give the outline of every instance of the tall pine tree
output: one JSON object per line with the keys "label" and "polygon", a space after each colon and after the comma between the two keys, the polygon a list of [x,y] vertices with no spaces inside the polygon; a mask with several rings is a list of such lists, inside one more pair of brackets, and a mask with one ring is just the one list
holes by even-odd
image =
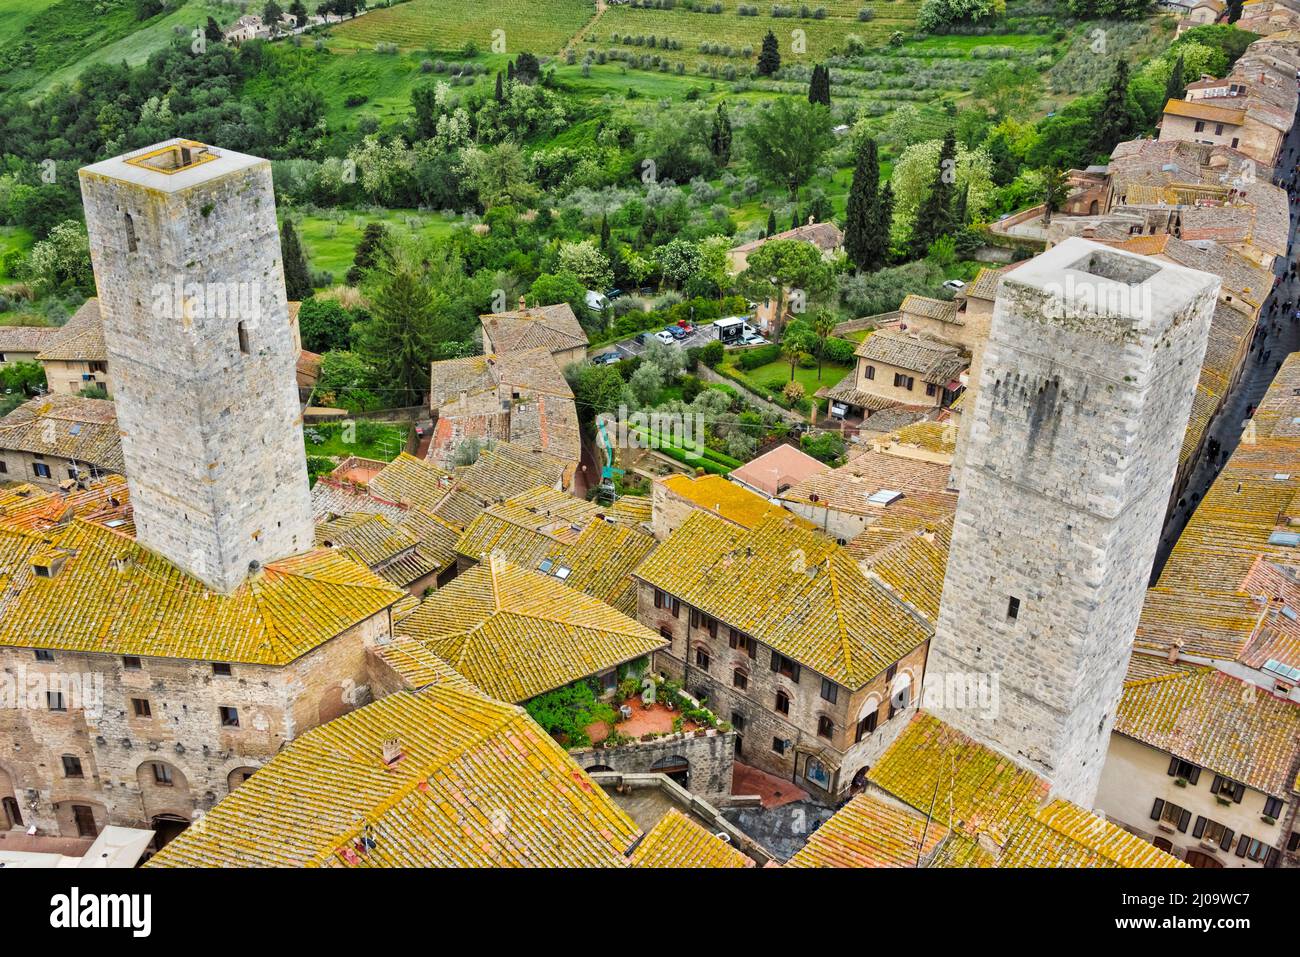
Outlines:
{"label": "tall pine tree", "polygon": [[1183,78],[1185,67],[1183,54],[1180,52],[1175,61],[1171,71],[1166,90],[1166,100],[1173,99],[1181,99],[1185,92],[1185,86],[1183,82]]}
{"label": "tall pine tree", "polygon": [[907,250],[913,258],[925,257],[931,243],[940,236],[946,235],[952,232],[956,173],[956,144],[954,131],[950,128],[944,138],[939,157],[939,164],[928,195],[918,208]]}
{"label": "tall pine tree", "polygon": [[1135,132],[1136,120],[1129,102],[1129,67],[1125,60],[1119,59],[1110,83],[1103,95],[1094,129],[1093,152],[1109,154],[1118,143],[1126,140]]}
{"label": "tall pine tree", "polygon": [[301,301],[310,297],[313,293],[309,270],[303,251],[292,222],[286,218],[281,228],[281,247],[286,296],[289,301]]}
{"label": "tall pine tree", "polygon": [[873,271],[884,265],[889,243],[888,226],[884,222],[883,199],[879,182],[880,176],[878,148],[874,139],[865,139],[859,148],[846,208],[845,250],[849,259],[858,270]]}
{"label": "tall pine tree", "polygon": [[777,223],[774,209],[768,213],[769,215],[766,228],[766,237],[770,237],[776,234],[777,230]]}
{"label": "tall pine tree", "polygon": [[433,297],[415,267],[409,264],[395,264],[384,276],[371,300],[371,320],[358,326],[357,348],[378,372],[391,400],[403,405],[418,404],[427,391],[429,368],[437,353],[437,343],[433,334],[434,304]]}
{"label": "tall pine tree", "polygon": [[781,65],[781,59],[778,42],[770,28],[763,39],[757,62],[757,72],[764,76],[771,76],[779,70]]}

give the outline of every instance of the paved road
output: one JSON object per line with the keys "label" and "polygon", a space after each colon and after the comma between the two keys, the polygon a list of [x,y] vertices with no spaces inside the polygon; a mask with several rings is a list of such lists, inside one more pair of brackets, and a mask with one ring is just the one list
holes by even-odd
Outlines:
{"label": "paved road", "polygon": [[[1156,580],[1170,551],[1200,501],[1240,441],[1247,420],[1264,395],[1284,357],[1300,348],[1300,322],[1296,318],[1296,311],[1300,306],[1300,276],[1293,276],[1289,271],[1294,262],[1297,227],[1297,203],[1293,192],[1288,254],[1275,264],[1275,274],[1280,278],[1262,311],[1258,329],[1241,378],[1212,425],[1209,436],[1222,446],[1217,458],[1205,453],[1190,480],[1181,503],[1170,518],[1163,533],[1151,580]],[[1293,174],[1300,157],[1300,125],[1293,125],[1285,143],[1279,168]]]}

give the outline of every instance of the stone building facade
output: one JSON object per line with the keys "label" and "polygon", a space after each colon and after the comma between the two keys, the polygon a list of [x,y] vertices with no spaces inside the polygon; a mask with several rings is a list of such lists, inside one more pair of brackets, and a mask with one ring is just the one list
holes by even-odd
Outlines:
{"label": "stone building facade", "polygon": [[1073,238],[1002,277],[972,421],[962,490],[947,568],[941,610],[928,666],[932,682],[953,675],[996,676],[1001,705],[992,720],[947,701],[926,706],[945,722],[1040,774],[1062,796],[1088,807],[1093,803],[1188,415],[1219,285],[1217,277],[1114,250]]}
{"label": "stone building facade", "polygon": [[70,837],[91,836],[108,824],[156,829],[160,845],[208,810],[297,735],[366,703],[372,699],[369,649],[391,630],[387,609],[356,624],[342,634],[284,666],[0,647],[0,673],[6,675],[5,692],[17,694],[16,707],[0,708],[0,786],[1,824]]}
{"label": "stone building facade", "polygon": [[230,592],[258,565],[312,548],[313,527],[295,375],[297,357],[286,299],[270,166],[265,160],[184,140],[174,140],[83,168],[80,177],[103,328],[112,368],[124,457],[136,513],[138,539],[219,591]]}

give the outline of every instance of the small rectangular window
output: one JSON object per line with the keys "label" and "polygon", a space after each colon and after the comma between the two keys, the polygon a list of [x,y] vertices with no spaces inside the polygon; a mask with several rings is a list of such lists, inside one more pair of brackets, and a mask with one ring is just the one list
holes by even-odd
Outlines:
{"label": "small rectangular window", "polygon": [[231,667],[230,663],[212,662],[212,673],[217,676],[231,676]]}
{"label": "small rectangular window", "polygon": [[54,654],[51,650],[45,649],[35,649],[35,658],[37,661],[50,662],[54,661]]}
{"label": "small rectangular window", "polygon": [[733,727],[736,731],[743,731],[745,726],[745,717],[741,712],[732,711],[731,713],[730,720]]}
{"label": "small rectangular window", "polygon": [[866,380],[874,380],[876,371],[874,366],[866,365],[863,371],[865,381]]}
{"label": "small rectangular window", "polygon": [[142,663],[140,658],[136,656],[124,656],[122,660],[124,670],[141,670],[142,667]]}
{"label": "small rectangular window", "polygon": [[133,253],[137,251],[138,245],[137,237],[132,216],[128,213],[124,213],[124,220],[128,252]]}
{"label": "small rectangular window", "polygon": [[1271,796],[1266,798],[1265,806],[1263,812],[1264,816],[1276,819],[1279,817],[1283,807],[1283,803],[1280,799]]}
{"label": "small rectangular window", "polygon": [[858,724],[856,734],[856,741],[860,741],[865,737],[875,731],[878,720],[878,711],[873,711],[864,718]]}
{"label": "small rectangular window", "polygon": [[63,712],[67,711],[65,699],[62,692],[54,691],[46,692],[48,709],[52,711]]}
{"label": "small rectangular window", "polygon": [[832,704],[836,703],[837,699],[838,687],[835,683],[824,677],[821,682],[821,697],[825,700]]}
{"label": "small rectangular window", "polygon": [[708,652],[703,648],[697,648],[695,654],[695,662],[697,667],[707,672],[710,665],[710,657]]}
{"label": "small rectangular window", "polygon": [[741,690],[747,690],[747,674],[738,668],[733,671],[733,686]]}
{"label": "small rectangular window", "polygon": [[51,470],[48,464],[37,462],[33,464],[34,475],[38,477],[49,478],[52,476]]}
{"label": "small rectangular window", "polygon": [[1008,600],[1007,615],[1007,620],[1017,620],[1020,608],[1020,599],[1011,595]]}
{"label": "small rectangular window", "polygon": [[773,737],[772,751],[780,755],[784,755],[786,748],[786,742],[782,739],[778,737]]}
{"label": "small rectangular window", "polygon": [[139,698],[132,698],[131,702],[134,716],[146,718],[151,716],[151,707],[150,703],[147,699]]}
{"label": "small rectangular window", "polygon": [[819,716],[818,723],[817,735],[828,739],[833,738],[834,727],[831,719],[825,716]]}
{"label": "small rectangular window", "polygon": [[239,349],[242,354],[249,354],[250,350],[249,337],[247,328],[245,322],[240,321],[237,326]]}
{"label": "small rectangular window", "polygon": [[226,706],[221,706],[219,710],[221,726],[235,728],[239,727],[239,720],[237,708]]}
{"label": "small rectangular window", "polygon": [[80,778],[84,777],[81,760],[75,756],[69,755],[63,755],[62,761],[65,777],[74,778]]}
{"label": "small rectangular window", "polygon": [[152,767],[155,783],[162,786],[171,786],[173,783],[171,768],[167,765],[161,763],[155,762]]}

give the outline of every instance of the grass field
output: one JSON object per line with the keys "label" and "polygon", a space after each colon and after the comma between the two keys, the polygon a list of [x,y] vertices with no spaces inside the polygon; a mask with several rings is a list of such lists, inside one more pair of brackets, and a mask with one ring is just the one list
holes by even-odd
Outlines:
{"label": "grass field", "polygon": [[356,247],[368,222],[382,222],[394,231],[439,236],[448,234],[457,221],[438,214],[414,210],[354,211],[340,209],[324,214],[303,215],[296,223],[312,270],[326,270],[333,273],[335,282],[342,282],[345,274],[353,262]]}
{"label": "grass field", "polygon": [[364,423],[365,431],[375,433],[368,436],[368,441],[361,441],[361,429],[354,428],[351,441],[346,441],[345,427],[336,423],[304,427],[304,438],[307,455],[335,458],[354,456],[390,462],[404,449],[407,438],[406,426]]}
{"label": "grass field", "polygon": [[12,280],[14,277],[8,274],[4,261],[6,256],[13,251],[26,251],[33,245],[33,237],[30,232],[19,227],[0,227],[0,282]]}
{"label": "grass field", "polygon": [[[454,54],[471,42],[481,51],[515,54],[526,50],[540,54],[558,53],[581,26],[595,16],[595,3],[589,0],[410,0],[391,7],[375,10],[334,28],[333,34],[343,46],[373,49],[376,43],[393,43],[403,50],[425,50]],[[500,31],[505,50],[494,49],[495,31]]]}
{"label": "grass field", "polygon": [[[780,393],[790,380],[790,361],[779,359],[751,370],[744,370],[735,365],[733,357],[729,356],[721,364],[725,372],[740,379],[749,385],[753,391],[764,397]],[[852,366],[835,364],[828,362],[823,364],[821,379],[819,381],[816,367],[804,368],[796,364],[794,378],[804,386],[806,395],[811,397],[818,389],[835,385],[852,370]]]}

